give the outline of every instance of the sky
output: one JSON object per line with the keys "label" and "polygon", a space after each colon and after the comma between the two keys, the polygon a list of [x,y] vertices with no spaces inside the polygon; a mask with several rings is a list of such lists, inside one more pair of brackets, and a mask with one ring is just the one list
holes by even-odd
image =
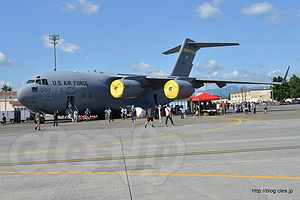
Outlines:
{"label": "sky", "polygon": [[[32,0],[21,1],[17,0],[0,1],[0,85],[6,84],[11,86],[15,92],[30,78],[37,74],[54,70],[54,52],[53,45],[49,39],[49,35],[56,34],[60,37],[56,46],[57,71],[101,71],[109,73],[124,73],[144,75],[167,76],[171,71],[178,54],[165,55],[161,53],[182,43],[184,38],[189,38],[197,42],[238,42],[240,46],[203,48],[198,51],[194,61],[194,65],[190,76],[206,79],[239,80],[271,82],[273,77],[284,76],[287,67],[291,66],[289,77],[295,74],[300,77],[300,39],[300,5],[298,0],[274,0],[270,1],[248,0],[213,0],[209,1],[193,0],[162,0],[146,0],[54,0],[50,1]],[[214,83],[205,87],[214,88]]]}

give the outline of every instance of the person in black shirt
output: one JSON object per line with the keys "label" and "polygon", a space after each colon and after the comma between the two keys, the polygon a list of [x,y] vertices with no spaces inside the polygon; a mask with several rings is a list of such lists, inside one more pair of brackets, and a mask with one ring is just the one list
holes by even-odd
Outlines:
{"label": "person in black shirt", "polygon": [[4,113],[2,113],[3,126],[6,126],[6,117]]}
{"label": "person in black shirt", "polygon": [[151,121],[151,124],[153,128],[154,126],[154,117],[155,111],[152,111],[151,107],[152,106],[148,105],[147,114],[146,112],[147,116],[147,119],[145,124],[145,128],[147,128],[147,124]]}
{"label": "person in black shirt", "polygon": [[52,125],[57,126],[58,126],[58,112],[59,111],[55,110],[53,115],[54,119],[54,124]]}

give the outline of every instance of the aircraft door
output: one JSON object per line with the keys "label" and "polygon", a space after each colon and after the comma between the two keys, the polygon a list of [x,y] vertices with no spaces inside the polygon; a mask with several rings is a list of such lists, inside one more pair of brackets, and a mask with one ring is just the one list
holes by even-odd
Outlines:
{"label": "aircraft door", "polygon": [[67,103],[66,108],[67,106],[67,109],[70,104],[72,105],[76,102],[74,102],[75,98],[74,96],[67,96]]}
{"label": "aircraft door", "polygon": [[75,110],[76,109],[77,111],[77,106],[76,108],[75,101],[75,96],[67,96],[67,103],[66,108],[73,110]]}

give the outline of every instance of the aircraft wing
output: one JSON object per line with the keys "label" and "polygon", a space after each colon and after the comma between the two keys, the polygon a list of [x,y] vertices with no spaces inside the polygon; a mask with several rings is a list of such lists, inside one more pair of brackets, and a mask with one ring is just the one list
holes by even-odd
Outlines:
{"label": "aircraft wing", "polygon": [[128,75],[118,74],[118,78],[133,80],[140,82],[143,86],[150,87],[156,90],[158,89],[162,89],[167,81],[174,80],[181,80],[189,82],[194,86],[192,87],[198,88],[202,87],[206,83],[215,83],[219,88],[223,88],[224,87],[228,84],[247,84],[268,85],[279,85],[284,83],[274,82],[262,82],[248,81],[228,80],[220,80],[206,79],[202,79],[194,77],[186,77],[166,76],[154,76],[134,75]]}
{"label": "aircraft wing", "polygon": [[282,83],[276,82],[261,82],[245,81],[241,81],[225,80],[210,80],[200,79],[196,79],[197,82],[208,83],[213,83],[217,84],[219,88],[223,88],[224,87],[228,84],[251,84],[268,85],[279,85]]}
{"label": "aircraft wing", "polygon": [[283,80],[280,84],[280,82],[262,82],[246,81],[242,81],[226,80],[208,80],[196,78],[197,83],[198,82],[207,83],[216,83],[219,87],[220,88],[224,87],[227,84],[252,84],[269,85],[282,85],[286,83],[286,80],[290,67],[289,65],[288,67]]}
{"label": "aircraft wing", "polygon": [[150,88],[152,84],[161,83],[164,83],[170,80],[185,80],[191,83],[195,88],[199,88],[203,86],[205,82],[206,83],[213,83],[217,84],[219,88],[223,88],[224,87],[228,84],[249,84],[268,85],[279,85],[283,83],[275,82],[261,82],[247,81],[243,81],[225,80],[218,80],[204,79],[188,77],[188,78],[171,77],[165,76],[167,77],[155,77],[147,76],[145,77],[151,84],[149,84]]}
{"label": "aircraft wing", "polygon": [[[204,84],[205,83],[213,83],[217,84],[219,88],[223,88],[224,87],[228,84],[249,84],[268,85],[282,85],[286,83],[286,80],[290,67],[289,65],[288,67],[283,80],[280,84],[280,82],[263,82],[247,81],[227,80],[220,80],[204,79],[189,77],[183,77],[169,76],[161,77],[149,76],[145,76],[145,80],[146,78],[149,82],[150,83],[154,84],[159,81],[160,83],[169,81],[170,80],[184,80],[189,82],[194,86],[192,87],[198,88],[202,87]],[[150,85],[149,85],[150,87],[152,86]]]}

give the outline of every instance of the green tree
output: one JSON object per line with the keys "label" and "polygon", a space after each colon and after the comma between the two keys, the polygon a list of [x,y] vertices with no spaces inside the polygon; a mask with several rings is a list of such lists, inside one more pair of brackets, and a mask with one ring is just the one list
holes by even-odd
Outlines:
{"label": "green tree", "polygon": [[10,91],[12,91],[12,88],[9,86],[5,84],[3,85],[2,86],[1,91],[5,92],[4,94],[5,98],[5,112],[6,110],[6,92]]}
{"label": "green tree", "polygon": [[[273,87],[273,92],[271,91],[271,96],[272,98],[273,94],[274,91],[274,98],[277,102],[278,101],[284,100],[290,97],[290,89],[288,85],[288,81],[286,84],[282,85],[275,85],[271,86]],[[271,80],[274,82],[281,82],[283,81],[283,77],[277,76],[279,77],[275,77]]]}
{"label": "green tree", "polygon": [[1,91],[4,92],[12,91],[12,88],[9,86],[5,84],[3,85],[2,86]]}
{"label": "green tree", "polygon": [[300,78],[294,74],[293,75],[289,80],[288,84],[290,92],[290,98],[294,99],[295,98],[299,98],[300,96]]}

